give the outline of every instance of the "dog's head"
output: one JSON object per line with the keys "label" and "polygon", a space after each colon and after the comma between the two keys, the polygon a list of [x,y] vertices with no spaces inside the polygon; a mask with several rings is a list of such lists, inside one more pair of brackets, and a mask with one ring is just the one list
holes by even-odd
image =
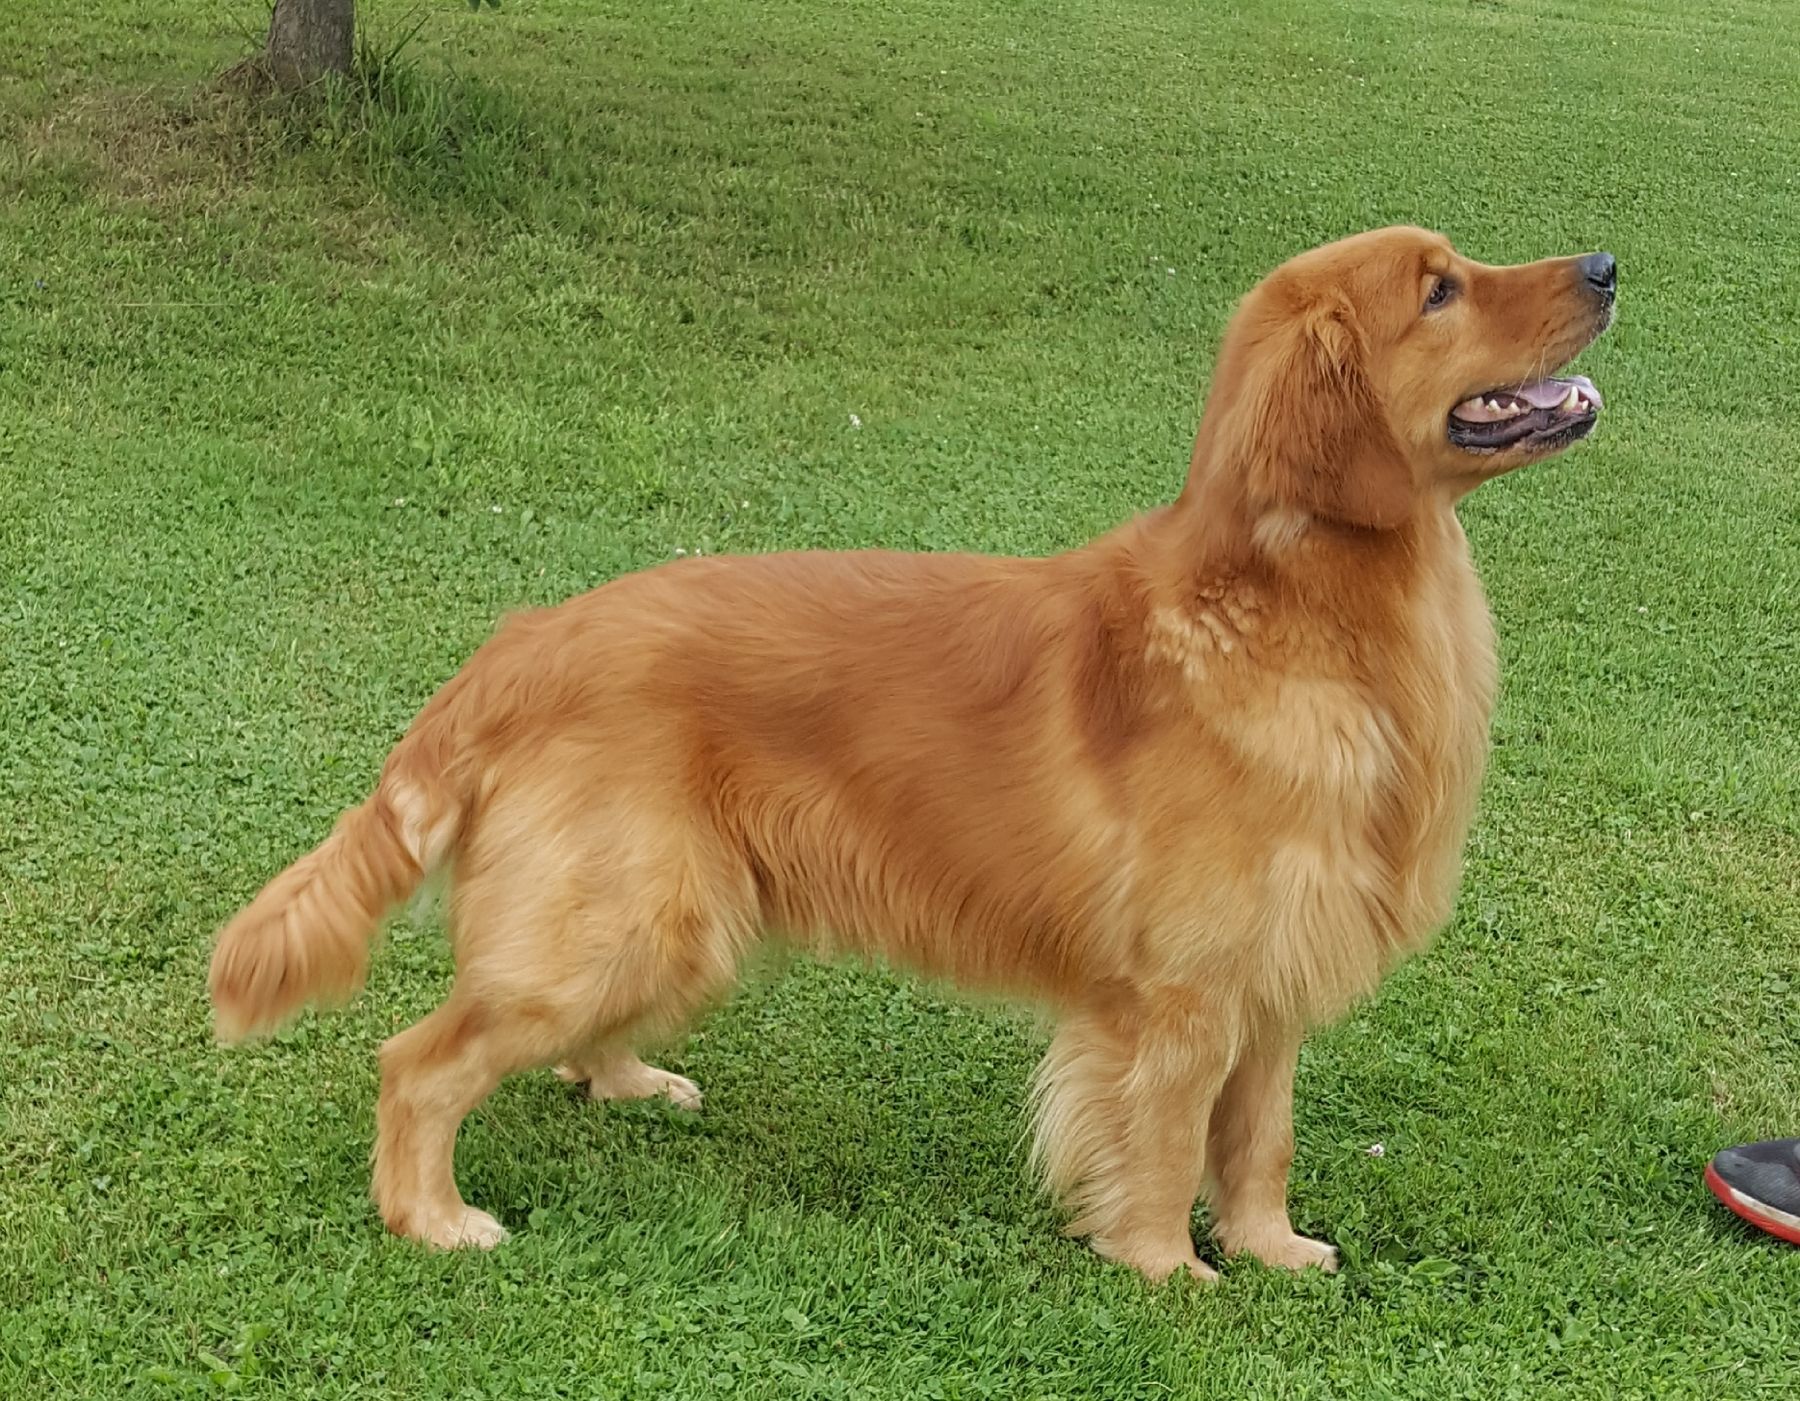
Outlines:
{"label": "dog's head", "polygon": [[1245,298],[1226,334],[1195,462],[1238,475],[1253,511],[1288,510],[1363,528],[1391,528],[1406,520],[1429,494],[1454,499],[1484,480],[1560,451],[1592,431],[1602,400],[1589,379],[1555,374],[1608,326],[1614,310],[1615,275],[1613,258],[1604,252],[1497,268],[1464,258],[1440,234],[1400,226],[1359,235],[1304,253],[1278,268]]}

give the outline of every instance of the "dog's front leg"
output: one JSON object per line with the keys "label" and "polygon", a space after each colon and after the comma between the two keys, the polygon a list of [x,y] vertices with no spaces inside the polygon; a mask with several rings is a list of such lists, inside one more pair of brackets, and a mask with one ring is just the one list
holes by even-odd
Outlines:
{"label": "dog's front leg", "polygon": [[1036,1157],[1052,1190],[1076,1211],[1069,1233],[1086,1236],[1097,1253],[1129,1265],[1155,1281],[1181,1269],[1206,1280],[1218,1277],[1195,1253],[1191,1227],[1192,1210],[1206,1174],[1207,1135],[1215,1104],[1235,1059],[1238,1031],[1236,1012],[1185,989],[1162,989],[1121,1000],[1121,1005],[1078,1012],[1064,1022],[1038,1074]]}
{"label": "dog's front leg", "polygon": [[1301,1033],[1298,1026],[1271,1022],[1250,1029],[1241,1054],[1213,1109],[1207,1153],[1215,1236],[1227,1253],[1248,1252],[1269,1265],[1293,1269],[1315,1266],[1334,1272],[1338,1263],[1338,1252],[1330,1245],[1294,1233],[1285,1201],[1294,1143],[1292,1121],[1293,1084]]}

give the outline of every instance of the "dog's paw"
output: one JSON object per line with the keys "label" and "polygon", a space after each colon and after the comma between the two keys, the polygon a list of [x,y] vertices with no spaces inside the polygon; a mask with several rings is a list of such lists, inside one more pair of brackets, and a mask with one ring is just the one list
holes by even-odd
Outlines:
{"label": "dog's paw", "polygon": [[1151,1283],[1160,1283],[1183,1272],[1202,1282],[1211,1283],[1220,1279],[1218,1272],[1198,1258],[1190,1242],[1185,1250],[1179,1246],[1152,1242],[1134,1242],[1094,1238],[1089,1243],[1103,1257],[1134,1269]]}
{"label": "dog's paw", "polygon": [[1333,1245],[1288,1231],[1278,1235],[1232,1240],[1222,1233],[1221,1240],[1229,1254],[1250,1254],[1270,1267],[1294,1270],[1317,1268],[1327,1273],[1335,1273],[1339,1267],[1339,1253]]}
{"label": "dog's paw", "polygon": [[508,1239],[510,1234],[494,1217],[478,1209],[464,1207],[461,1212],[432,1219],[410,1234],[436,1248],[449,1250],[470,1248],[482,1250],[490,1249]]}
{"label": "dog's paw", "polygon": [[635,1057],[621,1057],[591,1066],[567,1064],[556,1067],[556,1075],[569,1083],[586,1083],[590,1097],[596,1101],[640,1099],[665,1097],[676,1107],[692,1112],[702,1108],[702,1092],[695,1082],[683,1076],[646,1064]]}
{"label": "dog's paw", "polygon": [[1202,1283],[1210,1284],[1218,1282],[1221,1277],[1218,1271],[1193,1254],[1183,1257],[1166,1257],[1156,1256],[1124,1261],[1141,1274],[1151,1283],[1157,1284],[1173,1278],[1179,1278],[1183,1273]]}
{"label": "dog's paw", "polygon": [[1326,1273],[1335,1273],[1339,1268],[1339,1252],[1334,1245],[1295,1234],[1291,1236],[1274,1258],[1265,1258],[1265,1263],[1291,1269],[1317,1268]]}
{"label": "dog's paw", "polygon": [[[645,1098],[661,1096],[668,1099],[675,1107],[690,1112],[698,1112],[702,1106],[702,1093],[698,1085],[690,1079],[655,1067],[645,1067],[652,1072],[653,1082],[651,1088],[624,1095],[609,1095],[608,1098]],[[590,1081],[590,1094],[594,1090]]]}

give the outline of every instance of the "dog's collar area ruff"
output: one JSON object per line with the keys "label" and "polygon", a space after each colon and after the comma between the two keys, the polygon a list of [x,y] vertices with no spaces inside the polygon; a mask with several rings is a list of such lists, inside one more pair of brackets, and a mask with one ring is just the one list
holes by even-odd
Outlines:
{"label": "dog's collar area ruff", "polygon": [[1449,416],[1448,434],[1451,444],[1475,452],[1495,451],[1527,443],[1536,446],[1560,445],[1575,441],[1591,430],[1604,401],[1589,378],[1580,376],[1550,377],[1512,387],[1487,390],[1455,405]]}

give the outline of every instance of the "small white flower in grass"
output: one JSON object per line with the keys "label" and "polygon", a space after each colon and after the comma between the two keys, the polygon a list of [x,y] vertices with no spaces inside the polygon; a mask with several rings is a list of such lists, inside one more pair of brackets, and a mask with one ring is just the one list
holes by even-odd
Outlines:
{"label": "small white flower in grass", "polygon": [[850,425],[854,429],[859,429],[863,426],[862,421],[856,413],[850,413],[849,418]]}
{"label": "small white flower in grass", "polygon": [[1366,1150],[1366,1154],[1373,1158],[1381,1158],[1385,1156],[1385,1148],[1382,1143],[1377,1142],[1370,1145]]}
{"label": "small white flower in grass", "polygon": [[685,548],[676,547],[673,552],[675,556],[686,556],[688,552]]}
{"label": "small white flower in grass", "polygon": [[501,505],[495,504],[490,507],[492,513],[497,514],[503,513],[505,508]]}
{"label": "small white flower in grass", "polygon": [[405,506],[407,499],[403,496],[394,498],[393,506],[397,507],[401,507]]}
{"label": "small white flower in grass", "polygon": [[1645,615],[1649,612],[1647,606],[1639,605],[1636,611],[1641,615]]}

